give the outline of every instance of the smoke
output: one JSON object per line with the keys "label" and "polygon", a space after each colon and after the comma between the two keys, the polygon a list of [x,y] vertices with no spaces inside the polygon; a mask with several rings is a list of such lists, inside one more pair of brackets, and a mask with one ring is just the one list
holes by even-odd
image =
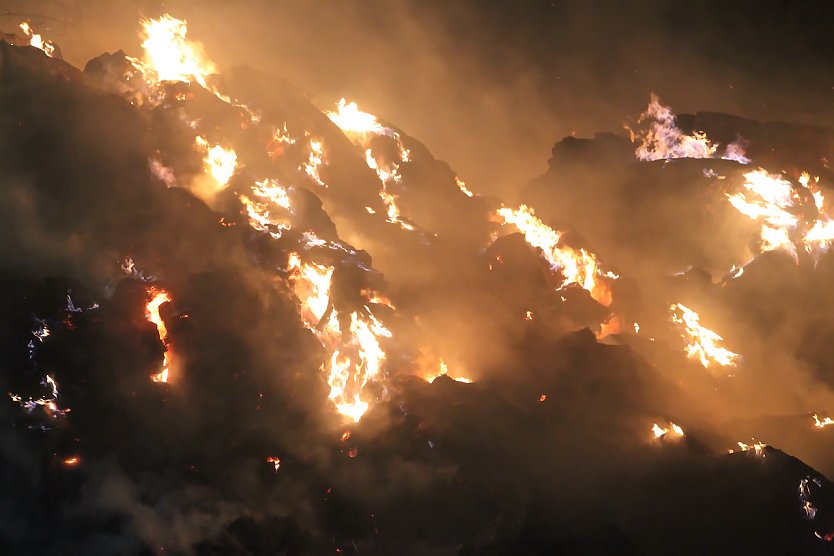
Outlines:
{"label": "smoke", "polygon": [[[760,256],[733,281],[725,273],[755,252],[755,226],[740,218],[723,198],[745,168],[721,159],[638,162],[625,136],[558,142],[545,169],[548,144],[576,129],[615,129],[646,100],[648,83],[664,74],[683,106],[734,107],[732,93],[696,96],[734,72],[731,59],[705,82],[708,49],[691,49],[693,37],[670,39],[680,14],[649,2],[633,13],[601,15],[593,4],[461,5],[346,3],[323,12],[295,2],[232,8],[220,3],[175,3],[165,7],[192,22],[189,31],[224,68],[242,63],[258,69],[223,70],[218,80],[235,100],[229,103],[195,84],[163,84],[158,106],[129,90],[122,55],[100,57],[82,73],[33,49],[0,45],[0,121],[8,131],[0,143],[0,215],[8,225],[0,244],[2,390],[22,397],[2,404],[0,471],[10,488],[0,499],[5,553],[190,554],[488,554],[617,553],[628,554],[782,552],[824,553],[831,528],[831,486],[819,472],[774,447],[723,452],[754,435],[830,473],[832,463],[808,414],[833,407],[827,361],[830,259],[793,261],[778,251]],[[349,310],[379,318],[391,330],[378,341],[386,353],[384,373],[362,392],[373,404],[357,425],[336,412],[322,364],[335,360],[322,329],[331,321],[306,322],[289,253],[334,269],[326,303],[343,332]],[[452,160],[474,190],[514,195],[516,186],[541,173],[520,195],[546,223],[568,231],[559,246],[589,249],[610,269],[614,303],[597,304],[582,283],[560,288],[564,279],[525,239],[494,222],[497,197],[467,197],[455,184],[456,170],[435,157]],[[386,219],[379,180],[358,147],[299,91],[311,91],[322,108],[348,91],[397,125],[408,162],[388,136],[374,138],[372,157],[402,161],[398,200],[413,231]],[[805,149],[827,192],[825,131],[696,114],[689,125],[726,144],[740,132],[758,164],[775,167]],[[65,58],[78,63],[120,47],[137,55],[136,15],[158,15],[152,3],[62,5],[71,23],[59,39]],[[745,362],[738,368],[704,368],[685,357],[680,331],[669,321],[669,302],[691,305]],[[194,134],[213,144],[234,145],[240,165],[227,187],[204,196],[188,186],[205,175]],[[286,185],[289,225],[272,218],[258,230],[240,201],[265,174]],[[169,333],[166,346],[144,313],[149,284],[165,287],[173,299],[159,308]],[[301,167],[313,139],[326,145],[319,185]],[[814,519],[804,518],[796,485],[813,478]],[[594,334],[612,313],[622,319],[622,328],[601,342]],[[166,348],[172,362],[170,384],[152,383]],[[295,138],[275,156],[266,153],[279,127]],[[684,426],[684,436],[652,434],[655,424]],[[443,357],[449,376],[423,381]],[[392,296],[394,308],[368,299],[370,291]]]}

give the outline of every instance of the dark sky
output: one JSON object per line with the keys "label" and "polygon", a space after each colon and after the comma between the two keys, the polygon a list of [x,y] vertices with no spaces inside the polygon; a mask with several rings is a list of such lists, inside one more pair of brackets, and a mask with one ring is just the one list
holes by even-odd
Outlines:
{"label": "dark sky", "polygon": [[[344,95],[424,141],[438,157],[445,159],[477,190],[509,192],[543,170],[553,142],[572,132],[585,136],[600,130],[618,130],[642,111],[652,90],[679,112],[706,110],[724,111],[753,118],[830,125],[834,122],[833,36],[834,6],[830,1],[782,2],[763,0],[716,2],[561,0],[492,1],[462,0],[347,0],[319,2],[281,0],[223,1],[78,0],[2,3],[8,11],[51,15],[56,19],[44,21],[45,34],[59,41],[68,59],[78,66],[103,50],[123,49],[138,55],[137,18],[167,13],[188,19],[192,37],[205,43],[208,54],[224,68],[245,63],[284,78],[311,94],[318,106],[327,107]],[[6,16],[5,28],[11,29],[20,16]]]}

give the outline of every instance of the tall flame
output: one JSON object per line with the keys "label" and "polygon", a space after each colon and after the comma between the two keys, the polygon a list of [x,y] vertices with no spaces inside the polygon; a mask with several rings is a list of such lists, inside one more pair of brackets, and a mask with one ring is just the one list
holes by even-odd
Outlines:
{"label": "tall flame", "polygon": [[330,390],[329,397],[339,413],[355,421],[359,421],[369,407],[369,403],[362,397],[363,391],[368,384],[378,378],[386,355],[380,344],[380,337],[391,337],[391,332],[375,317],[366,305],[362,313],[355,311],[342,321],[348,323],[347,330],[343,330],[338,314],[331,302],[331,286],[334,269],[327,266],[302,262],[298,254],[292,253],[289,259],[290,280],[300,303],[301,316],[308,328],[314,332],[321,343],[330,353],[322,368],[326,375]]}
{"label": "tall flame", "polygon": [[216,65],[204,54],[202,44],[186,39],[187,22],[166,14],[157,19],[141,20],[142,30],[140,35],[143,39],[144,59],[145,65],[153,70],[158,81],[168,81],[195,82],[208,89],[207,76],[216,73]]}
{"label": "tall flame", "polygon": [[[651,120],[649,129],[641,133],[632,132],[632,141],[641,140],[635,152],[638,159],[646,161],[681,158],[711,158],[715,157],[718,145],[711,142],[703,132],[696,131],[691,134],[686,134],[677,126],[676,117],[669,106],[661,105],[658,95],[652,94],[647,110],[640,117],[639,122]],[[732,160],[745,164],[749,163],[749,159],[745,156],[744,147],[737,141],[727,146],[726,152],[721,158]]]}
{"label": "tall flame", "polygon": [[225,148],[220,145],[210,145],[208,141],[202,136],[196,136],[195,141],[198,150],[204,154],[203,162],[206,175],[211,178],[213,192],[219,191],[225,188],[234,174],[237,168],[237,154],[232,148]]}
{"label": "tall flame", "polygon": [[160,307],[164,304],[172,300],[170,294],[165,290],[152,287],[147,290],[149,296],[149,300],[146,305],[145,318],[156,326],[159,338],[165,348],[163,360],[162,370],[151,377],[154,382],[168,383],[171,357],[168,341],[168,332],[164,321],[160,313]]}

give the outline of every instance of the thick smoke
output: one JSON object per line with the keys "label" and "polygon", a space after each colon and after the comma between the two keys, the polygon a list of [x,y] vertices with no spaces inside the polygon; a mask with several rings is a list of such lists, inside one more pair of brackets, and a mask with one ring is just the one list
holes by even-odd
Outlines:
{"label": "thick smoke", "polygon": [[[0,469],[8,489],[0,499],[0,547],[5,553],[112,554],[651,554],[826,553],[834,526],[831,455],[822,447],[832,431],[814,429],[810,413],[834,411],[830,365],[830,256],[791,258],[778,250],[757,256],[735,279],[727,275],[759,252],[756,225],[733,210],[724,197],[752,167],[721,159],[637,160],[620,120],[635,119],[651,89],[639,78],[605,89],[628,71],[603,75],[605,53],[625,41],[634,41],[612,64],[654,52],[660,69],[672,59],[696,63],[695,72],[680,70],[665,77],[684,84],[706,71],[701,52],[689,52],[662,33],[687,15],[708,21],[709,14],[652,14],[653,35],[618,32],[647,14],[602,18],[588,5],[536,3],[519,12],[507,7],[345,4],[324,13],[290,3],[232,11],[221,5],[174,4],[222,67],[248,64],[209,79],[234,100],[226,101],[194,83],[163,83],[154,99],[127,77],[135,68],[117,48],[139,55],[136,15],[158,16],[156,5],[63,5],[73,18],[60,40],[63,54],[84,72],[31,48],[0,43],[2,214],[7,226],[0,244],[2,387],[12,395],[2,405]],[[307,323],[294,286],[290,252],[334,269],[328,309],[341,316],[359,303],[390,327],[384,373],[365,391],[374,404],[357,424],[336,413],[321,366],[329,355],[317,323]],[[743,136],[750,159],[797,182],[799,170],[813,171],[828,194],[831,131],[699,112],[676,120],[683,133],[703,131],[723,147]],[[610,275],[613,301],[608,308],[577,283],[560,288],[568,270],[555,271],[520,235],[497,223],[498,197],[465,195],[440,153],[467,168],[469,188],[513,196],[511,188],[544,171],[517,194],[564,235],[564,244],[594,252]],[[348,87],[398,126],[371,141],[381,160],[401,160],[398,200],[409,229],[386,217],[378,177],[354,143],[322,111]],[[689,305],[745,359],[738,368],[704,368],[685,356],[679,330],[668,319],[672,302]],[[266,174],[288,186],[289,222],[253,227],[241,198]],[[211,195],[190,185],[207,177],[193,136],[199,131],[210,145],[235,145],[239,166],[226,187]],[[149,286],[164,287],[174,300],[160,307],[170,341],[166,347],[145,313]],[[573,130],[559,128],[568,105],[577,125],[618,132],[558,142],[545,169],[543,146]],[[319,185],[298,166],[317,137],[326,145]],[[695,103],[700,86],[671,99],[752,115],[722,93]],[[564,89],[541,82],[551,54],[555,55]],[[152,382],[167,347],[172,362],[170,384]],[[442,376],[428,383],[440,356],[465,383]],[[597,113],[602,92],[630,105]],[[389,295],[397,309],[367,299],[366,290]],[[276,145],[272,131],[283,128],[297,141]],[[591,28],[596,42],[586,53],[577,43]],[[328,100],[314,103],[301,91],[312,89]],[[603,339],[600,325],[608,318],[613,334]],[[334,54],[333,38],[352,47]],[[669,429],[655,438],[652,424]]]}

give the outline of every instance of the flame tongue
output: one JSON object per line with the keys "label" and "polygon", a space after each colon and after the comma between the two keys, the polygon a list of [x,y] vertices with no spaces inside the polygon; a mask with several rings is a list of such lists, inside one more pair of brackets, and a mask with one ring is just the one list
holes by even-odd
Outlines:
{"label": "flame tongue", "polygon": [[735,367],[742,357],[718,345],[723,339],[720,335],[700,324],[700,316],[693,310],[681,304],[673,304],[670,308],[672,313],[671,318],[672,322],[681,326],[682,330],[681,336],[687,343],[685,350],[689,358],[698,360],[704,368],[716,365],[727,367]]}
{"label": "flame tongue", "polygon": [[170,351],[168,341],[168,332],[164,321],[160,313],[160,307],[164,304],[172,300],[169,293],[165,290],[154,288],[149,288],[147,292],[149,296],[149,300],[146,305],[146,319],[156,326],[159,338],[165,348],[165,352],[163,358],[162,370],[151,377],[154,382],[160,382],[167,383],[169,378],[170,364]]}
{"label": "flame tongue", "polygon": [[503,207],[497,211],[503,223],[515,225],[524,236],[528,244],[540,249],[553,270],[558,270],[565,277],[561,288],[574,283],[586,290],[599,303],[607,307],[612,301],[612,295],[605,278],[615,278],[612,273],[603,273],[596,256],[581,249],[577,250],[560,244],[562,234],[545,225],[534,213],[532,209],[522,204],[517,210]]}
{"label": "flame tongue", "polygon": [[288,267],[293,288],[300,302],[300,312],[303,320],[309,329],[314,332],[321,343],[329,353],[327,360],[322,366],[330,389],[329,397],[339,413],[358,422],[370,406],[362,397],[363,390],[369,383],[379,378],[386,355],[380,344],[381,337],[391,338],[392,334],[373,314],[366,304],[363,311],[353,311],[348,314],[340,314],[333,304],[331,290],[334,271],[333,267],[303,262],[297,253],[292,253],[289,258]]}

